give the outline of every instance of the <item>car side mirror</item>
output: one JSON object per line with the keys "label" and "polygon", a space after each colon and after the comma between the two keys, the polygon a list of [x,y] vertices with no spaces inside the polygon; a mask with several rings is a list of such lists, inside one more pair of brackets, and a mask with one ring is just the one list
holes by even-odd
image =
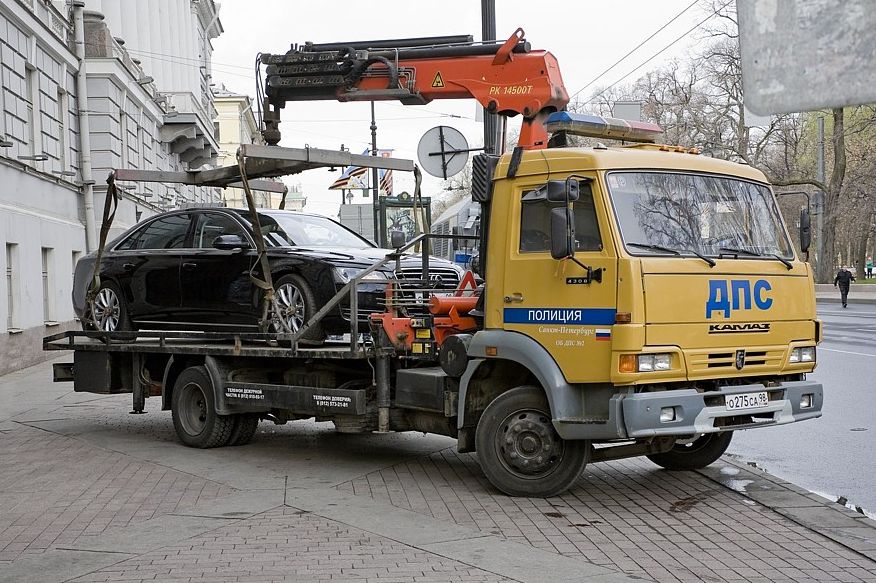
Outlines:
{"label": "car side mirror", "polygon": [[805,253],[807,252],[811,244],[811,221],[809,211],[807,208],[803,208],[800,213],[799,230],[799,236],[801,251]]}
{"label": "car side mirror", "polygon": [[390,234],[390,244],[392,248],[397,249],[405,245],[407,241],[404,231],[392,231]]}
{"label": "car side mirror", "polygon": [[550,215],[551,239],[551,257],[558,260],[569,258],[574,256],[575,246],[575,234],[574,223],[571,219],[571,210],[567,207],[552,209]]}
{"label": "car side mirror", "polygon": [[237,234],[223,234],[215,238],[212,245],[215,249],[224,250],[232,250],[237,249],[246,250],[251,248],[249,241]]}

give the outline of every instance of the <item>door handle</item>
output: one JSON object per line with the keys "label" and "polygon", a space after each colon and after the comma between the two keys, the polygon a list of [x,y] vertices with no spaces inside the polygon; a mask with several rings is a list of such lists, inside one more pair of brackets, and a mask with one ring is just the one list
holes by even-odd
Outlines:
{"label": "door handle", "polygon": [[192,262],[183,262],[182,264],[182,268],[189,271],[194,270],[197,268],[197,264]]}
{"label": "door handle", "polygon": [[122,266],[123,270],[127,272],[132,271],[134,270],[135,266],[135,264],[131,263],[124,263]]}
{"label": "door handle", "polygon": [[525,299],[522,294],[518,292],[512,293],[514,294],[504,296],[503,300],[506,303],[517,303],[521,302]]}

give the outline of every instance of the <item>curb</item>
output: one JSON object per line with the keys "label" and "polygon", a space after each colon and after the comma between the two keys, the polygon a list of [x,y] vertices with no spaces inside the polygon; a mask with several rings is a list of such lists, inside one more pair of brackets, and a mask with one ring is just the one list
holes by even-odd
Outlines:
{"label": "curb", "polygon": [[[848,298],[848,305],[865,304],[869,305],[876,304],[876,297],[870,298],[872,297],[855,297],[850,294]],[[816,299],[817,303],[831,303],[840,304],[842,300],[838,297],[825,297],[816,295]]]}
{"label": "curb", "polygon": [[724,455],[719,461],[696,472],[701,475],[756,502],[796,523],[870,559],[876,561],[876,521],[863,514],[772,475],[756,466]]}

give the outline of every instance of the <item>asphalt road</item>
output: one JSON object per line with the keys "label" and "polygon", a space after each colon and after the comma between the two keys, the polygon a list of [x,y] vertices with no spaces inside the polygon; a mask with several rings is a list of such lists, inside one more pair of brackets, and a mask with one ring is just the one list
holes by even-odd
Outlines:
{"label": "asphalt road", "polygon": [[851,503],[876,514],[876,394],[876,305],[855,305],[852,298],[847,310],[837,303],[821,303],[817,310],[825,325],[825,339],[818,349],[818,367],[810,377],[822,382],[825,393],[823,416],[819,419],[791,425],[736,433],[728,451],[746,461],[753,461],[771,473],[808,489],[835,498],[843,495]]}

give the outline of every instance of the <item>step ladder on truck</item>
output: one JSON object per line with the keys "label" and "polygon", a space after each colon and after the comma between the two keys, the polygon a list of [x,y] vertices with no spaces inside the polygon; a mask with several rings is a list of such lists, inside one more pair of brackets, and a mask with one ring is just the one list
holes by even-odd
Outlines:
{"label": "step ladder on truck", "polygon": [[[465,39],[413,39],[296,47],[284,55],[261,55],[266,68],[264,131],[269,142],[279,143],[279,109],[290,99],[394,99],[417,104],[435,99],[473,97],[497,114],[524,116],[520,142],[509,155],[474,157],[472,197],[481,207],[479,278],[469,275],[453,295],[437,295],[431,290],[428,258],[431,240],[455,236],[423,234],[408,242],[393,241],[394,252],[357,274],[297,332],[282,330],[257,334],[202,332],[70,332],[45,338],[46,350],[73,350],[73,362],[55,365],[55,379],[73,381],[75,391],[133,394],[135,412],[153,395],[177,418],[203,415],[196,432],[174,423],[181,442],[200,448],[248,442],[261,419],[279,423],[309,417],[330,421],[343,432],[423,431],[457,438],[459,452],[474,452],[488,480],[509,495],[552,496],[571,487],[587,463],[644,455],[669,470],[691,470],[711,464],[726,450],[734,431],[796,422],[821,416],[823,387],[805,377],[814,369],[822,327],[816,317],[812,269],[795,254],[765,176],[750,167],[704,157],[689,149],[657,144],[656,125],[562,112],[568,97],[551,53],[531,50],[520,29],[502,45],[474,44]],[[252,214],[251,181],[324,167],[352,165],[414,171],[411,161],[313,149],[242,145],[236,166],[176,174],[119,169],[109,178],[111,192],[121,180],[161,181],[215,187],[242,182]],[[423,267],[418,281],[387,280],[384,311],[369,315],[367,330],[359,328],[358,285],[374,271],[394,265],[418,246]],[[305,347],[298,339],[344,301],[350,307],[349,343]],[[631,142],[623,147],[558,147],[569,134]],[[273,321],[271,270],[264,259],[265,323]],[[207,408],[193,412],[191,399],[173,399],[182,390],[197,390]]]}

